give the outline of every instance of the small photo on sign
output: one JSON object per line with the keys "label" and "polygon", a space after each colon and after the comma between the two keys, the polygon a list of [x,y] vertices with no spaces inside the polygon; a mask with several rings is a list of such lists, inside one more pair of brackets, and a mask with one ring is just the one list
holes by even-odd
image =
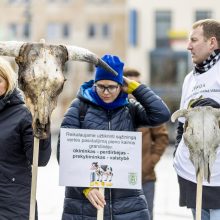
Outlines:
{"label": "small photo on sign", "polygon": [[108,187],[113,185],[112,181],[113,175],[113,170],[111,166],[107,165],[99,165],[99,163],[97,162],[92,162],[90,170],[91,170],[90,177],[90,186],[97,186]]}

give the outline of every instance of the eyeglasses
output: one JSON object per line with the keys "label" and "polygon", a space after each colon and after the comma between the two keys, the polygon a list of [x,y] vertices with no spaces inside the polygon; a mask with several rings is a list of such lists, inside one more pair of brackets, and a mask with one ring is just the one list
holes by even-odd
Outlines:
{"label": "eyeglasses", "polygon": [[112,94],[116,92],[119,86],[117,85],[113,85],[105,86],[100,84],[96,84],[95,86],[97,91],[100,92],[104,93],[106,89],[109,93],[111,93]]}

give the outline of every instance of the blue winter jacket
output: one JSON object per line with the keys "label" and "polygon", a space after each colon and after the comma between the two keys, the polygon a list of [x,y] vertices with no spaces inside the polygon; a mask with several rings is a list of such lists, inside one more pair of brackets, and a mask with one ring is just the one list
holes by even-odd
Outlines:
{"label": "blue winter jacket", "polygon": [[[64,117],[61,127],[70,128],[76,128],[102,130],[131,131],[135,131],[138,126],[156,126],[169,120],[170,116],[170,113],[167,107],[159,97],[152,92],[148,87],[141,85],[132,93],[137,100],[138,101],[132,100],[129,104],[132,108],[132,114],[127,105],[125,105],[113,110],[106,110],[101,107],[96,105],[93,100],[89,97],[85,91],[87,86],[86,84],[82,86],[76,100],[75,98]],[[105,189],[105,196],[106,204],[104,210],[104,220],[149,220],[147,204],[144,196],[142,190],[124,189]],[[96,220],[97,211],[83,194],[83,188],[75,187],[66,187],[62,220]],[[80,101],[88,102],[88,108],[84,120],[80,127],[79,112]],[[57,155],[59,161],[59,141],[58,139]]]}

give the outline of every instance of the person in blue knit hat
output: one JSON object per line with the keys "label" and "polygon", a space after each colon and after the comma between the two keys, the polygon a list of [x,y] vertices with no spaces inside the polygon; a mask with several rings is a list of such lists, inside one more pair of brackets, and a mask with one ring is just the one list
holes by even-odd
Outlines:
{"label": "person in blue knit hat", "polygon": [[116,56],[106,55],[102,57],[102,61],[103,60],[111,66],[118,74],[117,76],[113,74],[109,74],[109,72],[103,68],[99,66],[96,68],[95,77],[95,82],[99,81],[100,80],[111,80],[116,82],[121,85],[123,85],[123,71],[124,63]]}
{"label": "person in blue knit hat", "polygon": [[[124,64],[119,57],[111,55],[106,55],[101,58],[118,73],[116,76],[100,67],[96,68],[94,80],[85,83],[81,86],[76,99],[74,99],[66,113],[62,122],[61,127],[67,128],[80,129],[104,130],[127,131],[136,131],[137,127],[142,126],[157,126],[169,120],[170,116],[169,110],[165,103],[148,87],[133,80],[131,80],[123,76],[123,70]],[[65,192],[64,208],[62,216],[62,220],[92,220],[96,219],[97,213],[97,209],[104,208],[104,220],[150,220],[147,203],[142,190],[109,188],[105,189],[104,197],[97,188],[70,187],[66,187]],[[83,122],[81,117],[82,105],[87,107],[83,120]],[[60,142],[58,138],[57,152],[58,162],[60,153]],[[128,93],[132,93],[136,100],[128,100]]]}

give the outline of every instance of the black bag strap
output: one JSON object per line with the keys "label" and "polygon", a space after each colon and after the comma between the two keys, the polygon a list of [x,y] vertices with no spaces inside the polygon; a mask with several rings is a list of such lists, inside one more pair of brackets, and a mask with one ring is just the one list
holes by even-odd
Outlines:
{"label": "black bag strap", "polygon": [[129,104],[127,106],[129,110],[129,112],[131,116],[133,123],[134,127],[136,127],[135,116],[135,107],[133,103],[133,100],[129,99]]}
{"label": "black bag strap", "polygon": [[79,106],[79,114],[80,128],[82,124],[82,122],[83,122],[88,109],[88,104],[86,102],[82,101],[80,101]]}

